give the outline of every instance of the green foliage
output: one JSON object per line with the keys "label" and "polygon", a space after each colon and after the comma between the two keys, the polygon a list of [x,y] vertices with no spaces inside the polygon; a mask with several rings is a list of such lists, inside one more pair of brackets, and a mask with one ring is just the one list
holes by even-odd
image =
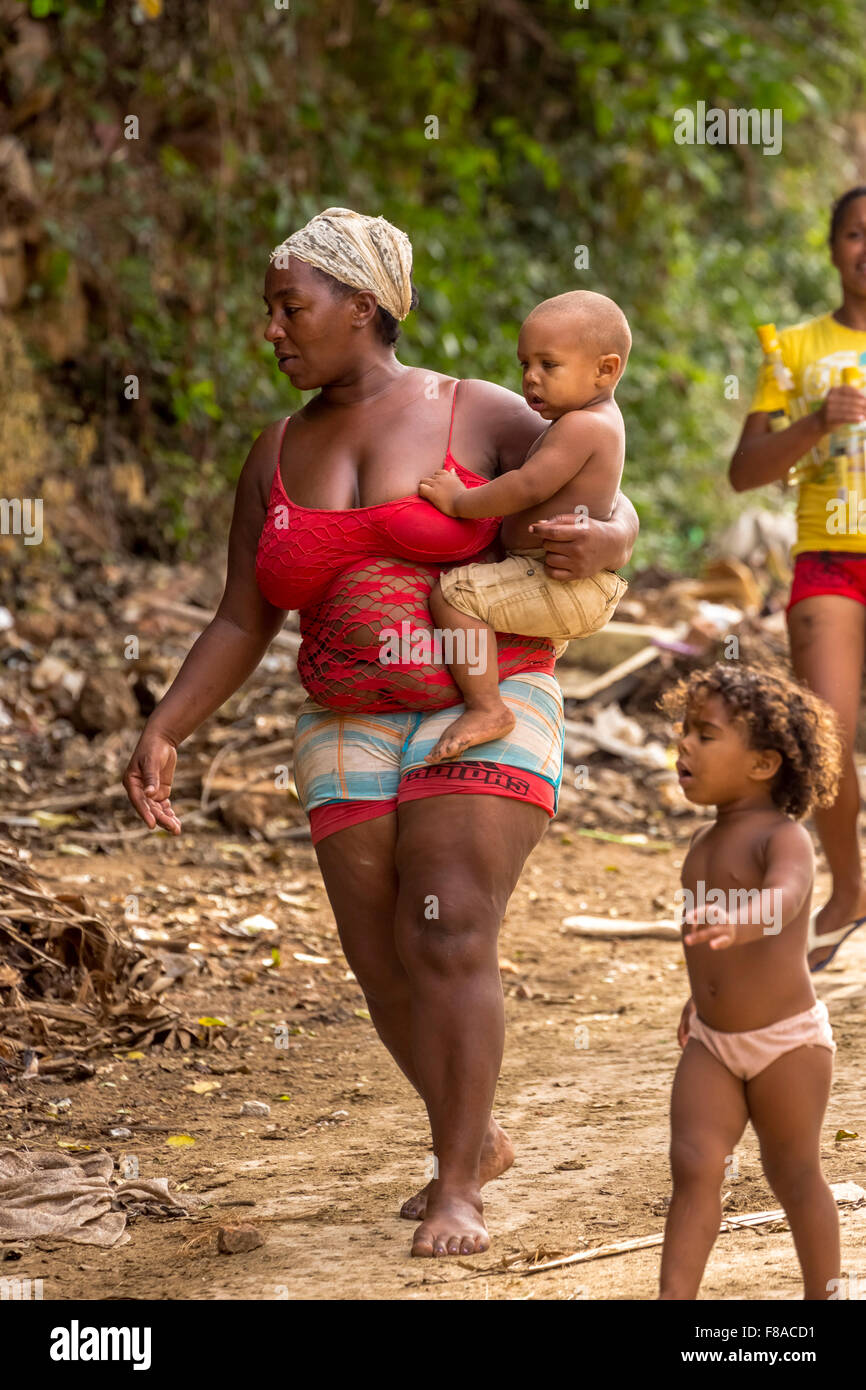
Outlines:
{"label": "green foliage", "polygon": [[[798,13],[777,0],[639,0],[576,9],[570,0],[468,0],[460,5],[403,0],[377,5],[293,0],[289,12],[228,0],[208,11],[171,3],[156,23],[133,23],[129,13],[63,0],[30,0],[33,15],[60,14],[58,71],[68,75],[68,130],[46,180],[65,199],[62,242],[88,270],[89,291],[101,307],[94,341],[108,382],[139,373],[152,409],[147,431],[129,415],[129,431],[150,460],[155,493],[165,501],[168,534],[195,544],[195,502],[205,503],[203,462],[227,480],[236,476],[250,441],[264,424],[299,404],[259,340],[261,283],[270,248],[322,207],[336,203],[388,216],[411,234],[421,305],[404,326],[403,360],[464,376],[485,376],[519,390],[515,349],[518,324],[538,299],[572,288],[592,288],[613,296],[630,316],[633,353],[618,395],[628,430],[626,487],[641,511],[643,529],[637,559],[686,568],[698,563],[718,527],[743,504],[727,487],[726,466],[757,372],[753,325],[770,318],[783,326],[833,305],[837,292],[825,245],[828,203],[857,176],[844,131],[863,79],[861,10],[840,0],[821,0]],[[675,112],[698,104],[782,111],[784,149],[774,157],[753,146],[686,145],[674,141]],[[142,137],[94,161],[93,111],[102,123],[138,113]],[[589,270],[574,268],[578,246],[588,247]],[[739,380],[739,399],[725,399],[724,381]],[[438,139],[427,138],[430,116],[438,120]]]}
{"label": "green foliage", "polygon": [[104,10],[105,0],[31,0],[30,7],[30,13],[35,18],[45,18],[53,15],[62,16],[71,11],[77,10],[91,14],[99,14]]}

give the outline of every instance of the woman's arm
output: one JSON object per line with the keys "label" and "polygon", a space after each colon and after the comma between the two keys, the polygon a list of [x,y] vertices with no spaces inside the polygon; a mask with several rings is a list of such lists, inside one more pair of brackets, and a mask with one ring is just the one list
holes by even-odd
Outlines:
{"label": "woman's arm", "polygon": [[639,532],[639,520],[633,504],[620,492],[610,519],[604,521],[568,514],[533,523],[528,530],[538,537],[546,551],[545,569],[550,577],[561,580],[570,580],[589,577],[604,569],[618,570],[629,561]]}
{"label": "woman's arm", "polygon": [[747,491],[785,478],[790,467],[797,462],[829,432],[841,425],[866,420],[866,394],[854,387],[832,387],[820,408],[778,432],[771,431],[769,415],[762,411],[748,414],[729,468],[730,483],[736,492]]}
{"label": "woman's arm", "polygon": [[253,445],[238,482],[228,548],[227,576],[223,595],[214,617],[193,645],[173,683],[148,720],[122,780],[131,802],[151,829],[156,823],[178,834],[180,825],[170,807],[169,798],[177,747],[242,685],[257,666],[285,619],[285,613],[269,604],[262,596],[255,579],[256,548],[267,510],[267,474],[273,463],[278,425],[265,430]]}

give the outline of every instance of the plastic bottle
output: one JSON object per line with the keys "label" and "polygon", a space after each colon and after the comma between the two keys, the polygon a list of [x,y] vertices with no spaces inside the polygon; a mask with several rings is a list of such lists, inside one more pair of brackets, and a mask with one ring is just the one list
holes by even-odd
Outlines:
{"label": "plastic bottle", "polygon": [[763,375],[764,390],[769,399],[768,413],[771,429],[775,432],[786,428],[791,424],[792,418],[790,401],[789,397],[794,388],[794,381],[789,369],[785,366],[775,324],[758,325],[757,334],[764,354]]}
{"label": "plastic bottle", "polygon": [[[848,423],[833,431],[830,443],[831,454],[836,464],[838,495],[854,502],[854,507],[859,507],[860,502],[866,501],[866,421]],[[842,370],[842,385],[863,389],[863,380],[859,367],[847,367]]]}
{"label": "plastic bottle", "polygon": [[[757,333],[764,355],[762,380],[765,397],[769,402],[768,412],[770,427],[774,432],[786,429],[802,412],[794,396],[795,383],[792,375],[784,362],[777,330],[775,324],[765,324],[757,327]],[[821,461],[816,451],[811,451],[790,467],[784,481],[786,486],[797,486],[816,476],[820,469]]]}

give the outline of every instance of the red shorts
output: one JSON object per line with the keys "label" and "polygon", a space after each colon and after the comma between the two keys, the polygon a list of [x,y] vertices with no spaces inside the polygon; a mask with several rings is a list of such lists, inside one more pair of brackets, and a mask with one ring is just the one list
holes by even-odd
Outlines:
{"label": "red shorts", "polygon": [[408,801],[439,795],[461,793],[481,794],[490,793],[538,805],[553,817],[556,807],[555,789],[545,778],[497,763],[471,764],[451,762],[417,770],[418,780],[407,787],[401,786],[399,795],[392,800],[364,800],[330,803],[309,810],[312,841],[314,845],[327,836],[352,825],[389,814]]}
{"label": "red shorts", "polygon": [[786,612],[803,599],[825,595],[836,595],[846,597],[866,606],[866,553],[827,551],[804,551],[796,556],[792,588]]}

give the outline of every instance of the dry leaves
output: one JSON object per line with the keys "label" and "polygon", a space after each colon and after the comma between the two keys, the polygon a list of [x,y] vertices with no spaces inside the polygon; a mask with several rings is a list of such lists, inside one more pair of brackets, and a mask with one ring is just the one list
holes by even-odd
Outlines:
{"label": "dry leaves", "polygon": [[0,971],[0,1058],[15,1058],[26,1048],[33,1048],[43,1058],[59,1051],[70,1055],[70,1066],[84,1054],[108,1047],[146,1046],[154,1042],[187,1049],[195,1042],[206,1043],[208,1030],[185,1022],[159,996],[196,964],[190,959],[153,956],[120,935],[104,918],[92,912],[82,894],[47,890],[12,845],[0,841],[0,945],[4,958]]}

